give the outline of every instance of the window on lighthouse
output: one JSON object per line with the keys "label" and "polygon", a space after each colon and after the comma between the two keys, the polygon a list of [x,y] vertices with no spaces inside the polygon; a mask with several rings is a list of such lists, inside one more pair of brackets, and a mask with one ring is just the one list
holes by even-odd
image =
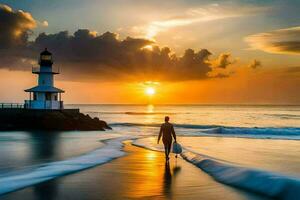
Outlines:
{"label": "window on lighthouse", "polygon": [[46,98],[47,102],[49,100],[51,100],[51,93],[47,92],[46,94]]}
{"label": "window on lighthouse", "polygon": [[42,55],[41,58],[41,60],[50,61],[51,60],[51,56],[49,55]]}

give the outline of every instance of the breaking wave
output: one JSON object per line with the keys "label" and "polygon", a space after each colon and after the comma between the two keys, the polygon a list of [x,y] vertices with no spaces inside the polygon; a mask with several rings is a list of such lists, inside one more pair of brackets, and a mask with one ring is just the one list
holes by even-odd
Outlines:
{"label": "breaking wave", "polygon": [[[267,138],[276,139],[289,139],[300,140],[300,128],[296,127],[277,127],[279,128],[273,127],[230,127],[215,125],[204,125],[182,124],[174,124],[174,126],[178,128],[178,134],[182,135],[205,136],[211,135],[212,136],[218,136],[237,137],[264,138],[269,139]],[[114,126],[141,127],[160,127],[160,124],[156,124],[128,123],[114,123],[110,126]]]}
{"label": "breaking wave", "polygon": [[0,174],[0,195],[1,195],[33,185],[59,177],[69,174],[73,173],[105,163],[111,160],[119,157],[125,154],[122,150],[122,141],[130,138],[125,137],[120,138],[107,141],[105,146],[86,154],[76,157],[68,159],[61,161],[52,162],[39,165],[35,167],[31,167],[30,170],[12,172],[7,174]]}
{"label": "breaking wave", "polygon": [[277,174],[271,172],[232,165],[197,154],[188,151],[184,151],[181,155],[184,159],[190,162],[204,171],[213,177],[217,181],[228,185],[264,195],[273,198],[277,199],[292,200],[296,200],[300,199],[300,179]]}

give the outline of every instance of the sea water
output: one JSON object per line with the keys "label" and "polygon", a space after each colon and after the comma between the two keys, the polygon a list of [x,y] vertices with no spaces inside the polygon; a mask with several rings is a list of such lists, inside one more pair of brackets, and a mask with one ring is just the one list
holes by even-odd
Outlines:
{"label": "sea water", "polygon": [[[147,148],[158,150],[162,150],[162,145],[156,145],[156,139],[160,125],[164,120],[164,116],[170,116],[171,121],[174,125],[179,141],[185,150],[187,162],[196,156],[199,162],[203,160],[201,156],[214,162],[249,170],[260,170],[267,173],[283,175],[285,177],[299,180],[300,168],[300,106],[235,106],[197,105],[66,105],[67,108],[78,108],[83,112],[106,121],[114,129],[110,131],[94,131],[90,132],[82,131],[56,132],[27,132],[23,131],[13,132],[0,132],[0,184],[4,183],[9,186],[2,193],[8,192],[23,187],[43,181],[45,176],[55,178],[65,174],[72,173],[86,169],[92,166],[108,162],[112,159],[124,155],[121,148],[123,140],[131,139],[137,145]],[[21,185],[10,185],[10,180],[20,180]],[[105,143],[108,138],[116,142],[109,144]],[[83,160],[89,164],[81,163],[77,164]],[[93,158],[99,160],[93,162]]]}

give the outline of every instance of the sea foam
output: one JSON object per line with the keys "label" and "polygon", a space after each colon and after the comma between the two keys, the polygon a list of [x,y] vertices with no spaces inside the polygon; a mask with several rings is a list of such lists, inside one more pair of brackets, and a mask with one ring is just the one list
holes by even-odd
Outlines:
{"label": "sea foam", "polygon": [[192,163],[210,175],[219,182],[249,191],[265,195],[272,198],[288,200],[296,200],[300,199],[300,179],[295,178],[282,175],[266,171],[237,166],[219,161],[197,154],[188,151],[184,151],[181,155],[184,159]]}
{"label": "sea foam", "polygon": [[10,173],[7,176],[5,175],[0,176],[0,195],[1,195],[30,186],[36,184],[56,178],[62,176],[73,173],[105,163],[111,160],[124,155],[125,154],[122,150],[122,141],[130,138],[127,137],[117,138],[119,139],[108,140],[105,146],[99,149],[97,149],[89,153],[76,157],[61,161],[46,163],[38,166],[29,171]]}

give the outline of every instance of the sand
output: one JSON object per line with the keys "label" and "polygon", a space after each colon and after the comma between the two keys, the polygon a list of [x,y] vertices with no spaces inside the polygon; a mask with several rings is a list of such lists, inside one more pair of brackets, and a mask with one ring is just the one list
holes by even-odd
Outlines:
{"label": "sand", "polygon": [[8,194],[0,198],[5,200],[14,199],[12,200],[27,199],[44,199],[42,200],[61,199],[129,199],[197,199],[226,199],[230,200],[241,199],[266,199],[266,198],[221,184],[215,181],[207,174],[181,158],[175,159],[173,154],[171,157],[170,164],[166,165],[163,153],[148,150],[133,146],[127,141],[124,148],[127,153],[127,155],[100,166],[83,171],[40,184],[18,191]]}

